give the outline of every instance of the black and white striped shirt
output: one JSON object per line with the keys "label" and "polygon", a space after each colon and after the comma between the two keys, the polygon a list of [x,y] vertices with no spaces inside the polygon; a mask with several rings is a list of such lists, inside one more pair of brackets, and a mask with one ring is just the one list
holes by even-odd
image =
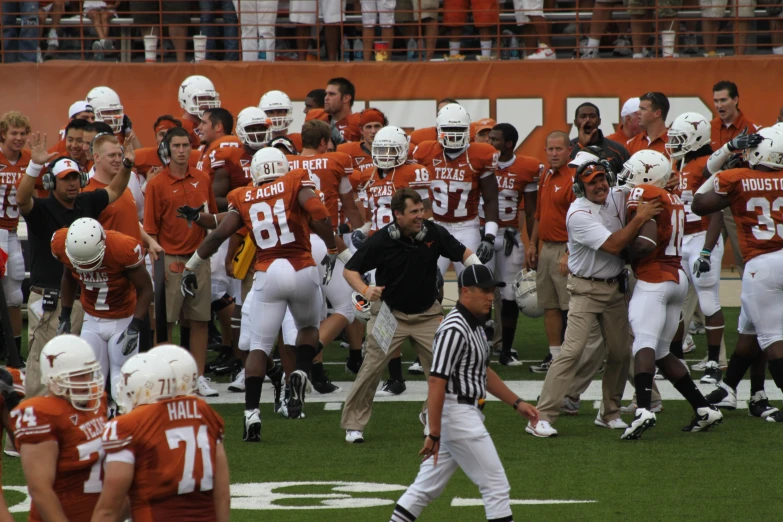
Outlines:
{"label": "black and white striped shirt", "polygon": [[433,348],[433,362],[430,375],[447,380],[446,393],[477,399],[486,399],[487,368],[490,347],[483,328],[483,323],[461,304],[457,303],[456,307],[444,318],[436,333]]}

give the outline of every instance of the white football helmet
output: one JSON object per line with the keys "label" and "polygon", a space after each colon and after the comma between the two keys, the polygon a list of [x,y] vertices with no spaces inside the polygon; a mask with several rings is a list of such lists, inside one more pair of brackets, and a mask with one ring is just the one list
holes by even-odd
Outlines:
{"label": "white football helmet", "polygon": [[273,90],[266,93],[261,97],[258,108],[265,112],[282,110],[287,112],[282,116],[270,116],[273,131],[283,131],[289,128],[293,121],[293,105],[288,95],[281,91],[277,90]]}
{"label": "white football helmet", "polygon": [[180,85],[178,97],[181,108],[191,115],[202,117],[205,110],[221,107],[219,95],[215,88],[211,80],[204,76],[198,75],[194,75],[185,79]]}
{"label": "white football helmet", "polygon": [[673,122],[668,130],[668,142],[665,146],[666,151],[672,159],[678,159],[683,157],[689,152],[697,150],[703,146],[710,143],[711,127],[709,121],[700,114],[693,112],[687,112],[677,117]]}
{"label": "white football helmet", "polygon": [[272,123],[263,110],[256,107],[247,107],[238,114],[235,131],[238,138],[247,146],[257,150],[266,145],[272,137]]}
{"label": "white football helmet", "polygon": [[71,224],[66,235],[65,246],[66,255],[75,268],[81,271],[90,272],[99,268],[103,260],[106,248],[106,235],[104,229],[97,220],[90,218],[79,218]]}
{"label": "white football helmet", "polygon": [[436,119],[436,127],[438,136],[438,140],[446,149],[460,149],[466,147],[470,141],[470,128],[471,118],[467,111],[460,105],[452,103],[443,107],[438,113]]}
{"label": "white football helmet", "polygon": [[85,101],[93,107],[96,121],[101,121],[109,125],[115,134],[121,132],[123,124],[124,114],[124,108],[117,93],[109,87],[103,86],[99,86],[91,90],[88,94]]}
{"label": "white football helmet", "polygon": [[775,170],[779,170],[783,169],[783,125],[777,123],[780,127],[774,126],[761,129],[757,134],[764,138],[758,146],[744,151],[745,160],[753,167],[758,166],[764,166]]}
{"label": "white football helmet", "polygon": [[354,309],[354,317],[364,324],[368,322],[371,316],[371,303],[361,294],[357,292],[353,292],[351,298]]}
{"label": "white football helmet", "polygon": [[138,406],[154,403],[161,399],[171,398],[176,395],[176,378],[172,367],[163,359],[150,353],[142,353],[134,356],[127,360],[121,367],[122,382],[117,383],[117,403],[121,413],[128,413]]}
{"label": "white football helmet", "polygon": [[277,178],[286,174],[289,170],[289,163],[284,153],[277,148],[267,147],[256,152],[252,158],[250,170],[251,176],[253,180],[253,184],[257,186],[263,183]]}
{"label": "white football helmet", "polygon": [[776,129],[782,132],[783,132],[783,122],[779,122],[772,125],[772,128]]}
{"label": "white football helmet", "polygon": [[513,284],[516,302],[521,312],[526,316],[532,318],[538,318],[544,316],[544,311],[538,306],[536,284],[536,272],[533,270],[522,269],[517,275]]}
{"label": "white football helmet", "polygon": [[654,150],[647,149],[636,152],[624,165],[621,172],[618,176],[618,180],[622,181],[627,188],[633,188],[642,184],[647,184],[661,188],[665,187],[671,173],[671,161],[664,155]]}
{"label": "white football helmet", "polygon": [[372,146],[372,154],[373,164],[379,168],[384,169],[389,169],[397,167],[406,162],[408,153],[410,138],[401,128],[394,126],[385,126],[376,133]]}
{"label": "white football helmet", "polygon": [[197,384],[198,372],[196,362],[190,353],[183,348],[172,344],[164,344],[155,347],[147,353],[158,357],[167,361],[173,370],[176,381],[176,390],[174,395],[180,396],[185,395],[191,395],[195,392]]}
{"label": "white football helmet", "polygon": [[51,393],[70,401],[74,408],[84,411],[94,411],[99,408],[104,391],[105,381],[100,365],[91,346],[84,340],[77,336],[69,334],[63,334],[55,337],[43,347],[39,359],[41,378],[41,383],[48,388]]}

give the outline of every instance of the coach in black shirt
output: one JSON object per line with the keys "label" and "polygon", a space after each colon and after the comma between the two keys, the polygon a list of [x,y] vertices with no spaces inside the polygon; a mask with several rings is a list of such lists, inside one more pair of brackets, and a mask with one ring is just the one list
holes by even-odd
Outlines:
{"label": "coach in black shirt", "polygon": [[[29,347],[25,395],[29,397],[39,395],[45,390],[40,381],[39,355],[44,345],[56,335],[60,312],[59,290],[64,266],[54,258],[51,252],[51,238],[58,229],[70,226],[76,219],[84,217],[97,218],[107,206],[121,196],[127,186],[135,154],[128,138],[121,171],[105,189],[99,189],[92,192],[80,192],[87,181],[87,176],[75,161],[66,157],[56,159],[44,167],[46,163],[57,155],[46,153],[46,140],[37,135],[33,138],[31,162],[17,189],[17,206],[27,225],[31,264],[31,292],[28,304],[28,337]],[[72,332],[79,334],[83,317],[83,311],[78,301],[74,303],[72,318]],[[35,197],[36,183],[41,175],[46,189],[48,183],[55,184],[48,197],[43,198]]]}
{"label": "coach in black shirt", "polygon": [[[367,341],[364,361],[343,409],[341,427],[346,430],[346,442],[363,442],[363,431],[370,418],[375,390],[388,363],[395,351],[408,339],[418,355],[427,377],[432,363],[432,345],[435,333],[442,318],[442,308],[437,299],[438,259],[443,256],[467,266],[480,263],[476,255],[454,238],[445,228],[424,219],[424,207],[420,196],[414,189],[404,188],[396,192],[391,201],[394,222],[375,233],[364,243],[345,266],[344,277],[350,285],[372,303],[372,315],[367,328]],[[377,340],[374,330],[380,314],[393,317],[396,327],[389,343],[384,349]],[[376,285],[365,285],[361,275],[374,269]]]}

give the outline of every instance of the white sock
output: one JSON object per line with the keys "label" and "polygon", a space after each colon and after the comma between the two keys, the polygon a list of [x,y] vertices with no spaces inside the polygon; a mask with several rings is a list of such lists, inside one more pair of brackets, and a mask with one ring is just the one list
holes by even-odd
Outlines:
{"label": "white sock", "polygon": [[58,36],[56,30],[53,28],[49,30],[48,35],[49,38],[57,38]]}
{"label": "white sock", "polygon": [[642,59],[644,58],[644,54],[642,53],[634,53],[632,57],[634,59]]}
{"label": "white sock", "polygon": [[587,47],[589,49],[598,48],[600,44],[600,39],[592,38],[588,38],[588,42]]}
{"label": "white sock", "polygon": [[552,356],[552,360],[554,361],[559,355],[561,350],[561,346],[550,346],[549,349]]}
{"label": "white sock", "polygon": [[772,49],[772,53],[775,55],[783,55],[783,46],[779,46],[777,47],[773,47]]}
{"label": "white sock", "polygon": [[491,51],[492,41],[485,41],[481,40],[480,43],[482,57],[484,57],[489,58],[491,55]]}
{"label": "white sock", "polygon": [[458,41],[450,41],[449,44],[449,52],[450,56],[455,56],[459,54],[460,46],[460,42]]}

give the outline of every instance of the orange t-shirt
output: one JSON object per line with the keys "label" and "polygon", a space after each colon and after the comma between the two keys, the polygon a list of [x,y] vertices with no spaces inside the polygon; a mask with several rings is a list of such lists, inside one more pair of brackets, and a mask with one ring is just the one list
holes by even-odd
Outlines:
{"label": "orange t-shirt", "polygon": [[[0,151],[0,229],[12,231],[16,231],[19,219],[19,211],[17,205],[16,197],[17,187],[24,174],[31,159],[31,151],[28,149],[22,149],[19,159],[14,164]],[[36,185],[41,181],[38,178]]]}
{"label": "orange t-shirt", "polygon": [[679,282],[679,271],[681,267],[682,241],[684,233],[685,214],[683,205],[679,197],[662,188],[644,184],[632,188],[627,203],[628,212],[627,219],[629,221],[634,217],[638,204],[643,201],[649,201],[659,198],[663,206],[663,211],[654,218],[657,225],[657,245],[653,251],[643,258],[637,260],[632,263],[633,270],[639,280],[652,283],[660,283],[668,281]]}
{"label": "orange t-shirt", "polygon": [[377,167],[367,171],[367,180],[362,187],[367,194],[367,203],[370,213],[371,231],[377,231],[392,222],[393,218],[391,207],[391,199],[397,190],[407,187],[422,192],[428,191],[430,183],[430,174],[424,166],[412,162],[408,162],[398,167],[385,171],[383,177]]}
{"label": "orange t-shirt", "polygon": [[[130,189],[126,187],[122,195],[116,200],[108,205],[99,215],[98,220],[105,230],[113,230],[121,233],[141,242],[142,240],[135,199],[132,194]],[[91,192],[100,189],[105,189],[108,185],[96,180],[94,177],[89,180],[88,185],[82,190],[85,192]]]}
{"label": "orange t-shirt", "polygon": [[249,186],[236,189],[228,194],[229,209],[242,217],[245,227],[252,231],[256,248],[255,270],[266,272],[269,266],[277,259],[287,259],[296,271],[315,265],[311,252],[307,212],[299,205],[298,198],[299,192],[305,188],[316,189],[316,183],[310,178],[309,171],[297,168],[274,180],[258,186]]}
{"label": "orange t-shirt", "polygon": [[341,152],[315,154],[312,156],[287,156],[291,170],[298,169],[308,170],[314,177],[315,188],[323,192],[327,209],[332,220],[333,227],[337,227],[340,189],[342,184],[344,193],[346,187],[342,180],[353,173],[353,163],[351,157]]}
{"label": "orange t-shirt", "polygon": [[736,121],[727,127],[719,117],[714,118],[711,122],[711,143],[712,149],[716,151],[732,139],[738,135],[747,127],[748,134],[752,134],[758,132],[763,126],[757,124],[753,121],[747,118],[740,110]]}
{"label": "orange t-shirt", "polygon": [[639,151],[649,149],[654,150],[668,156],[665,149],[665,146],[668,142],[668,134],[665,133],[655,140],[651,142],[649,137],[645,131],[642,131],[631,139],[625,141],[625,146],[630,156]]}
{"label": "orange t-shirt", "polygon": [[[359,124],[361,118],[360,113],[352,113],[344,118],[336,122],[336,126],[343,139],[348,142],[359,141],[361,140],[361,130]],[[329,122],[331,124],[331,116]]]}
{"label": "orange t-shirt", "polygon": [[480,193],[479,180],[492,174],[497,170],[500,152],[487,143],[472,143],[458,156],[452,159],[447,156],[443,147],[438,141],[426,141],[419,144],[413,152],[413,160],[426,167],[431,176],[430,195],[434,220],[444,222],[463,222],[475,219],[478,215]]}
{"label": "orange t-shirt", "polygon": [[[10,413],[18,449],[27,444],[33,445],[54,440],[58,445],[58,455],[53,489],[68,520],[90,520],[102,488],[102,469],[103,453],[101,438],[106,418],[107,402],[105,394],[97,411],[84,411],[74,408],[70,401],[60,397],[47,395],[35,397],[25,400]],[[30,509],[29,522],[44,522],[34,501]]]}
{"label": "orange t-shirt", "polygon": [[241,148],[244,146],[239,139],[233,135],[227,135],[213,141],[202,150],[201,156],[197,164],[196,168],[208,174],[212,178],[215,170],[224,166],[224,160],[217,156],[217,149],[228,147]]}
{"label": "orange t-shirt", "polygon": [[706,166],[709,156],[701,156],[689,162],[679,171],[680,177],[680,197],[684,207],[685,217],[684,234],[688,235],[706,231],[708,227],[710,219],[708,216],[699,216],[693,213],[691,209],[695,193],[707,179],[704,174],[704,170]]}
{"label": "orange t-shirt", "polygon": [[541,241],[556,242],[566,242],[568,238],[566,223],[566,215],[571,204],[576,198],[572,188],[574,180],[575,170],[566,165],[556,170],[548,169],[541,179],[538,191],[535,217],[539,222],[538,234]]}
{"label": "orange t-shirt", "polygon": [[204,204],[205,211],[216,215],[217,209],[210,177],[202,171],[189,167],[186,175],[182,178],[173,177],[168,167],[148,182],[145,195],[144,229],[148,234],[157,236],[157,240],[167,254],[176,255],[191,255],[198,247],[206,235],[206,231],[198,226],[188,227],[187,220],[177,217],[177,208],[184,205],[198,207]]}
{"label": "orange t-shirt", "polygon": [[179,521],[208,522],[216,519],[213,490],[217,446],[223,444],[225,422],[204,400],[194,396],[181,396],[138,407],[108,422],[103,434],[102,443],[107,462],[116,461],[132,464],[134,468],[133,480],[128,493],[134,522]]}
{"label": "orange t-shirt", "polygon": [[81,287],[80,301],[86,314],[94,317],[106,319],[122,319],[130,317],[134,314],[136,303],[136,290],[125,274],[126,270],[141,266],[144,262],[144,251],[140,241],[113,230],[106,230],[105,244],[106,248],[103,260],[99,268],[87,272],[76,269],[66,255],[65,242],[68,229],[63,227],[53,235],[51,244],[54,257],[70,270],[74,279],[78,280]]}
{"label": "orange t-shirt", "polygon": [[[526,187],[530,184],[537,184],[541,177],[545,166],[535,158],[521,155],[515,157],[509,165],[505,167],[500,164],[495,174],[498,182],[498,210],[499,216],[498,227],[519,227],[519,214],[524,211],[524,195]],[[484,224],[483,206],[479,210],[480,222]]]}

